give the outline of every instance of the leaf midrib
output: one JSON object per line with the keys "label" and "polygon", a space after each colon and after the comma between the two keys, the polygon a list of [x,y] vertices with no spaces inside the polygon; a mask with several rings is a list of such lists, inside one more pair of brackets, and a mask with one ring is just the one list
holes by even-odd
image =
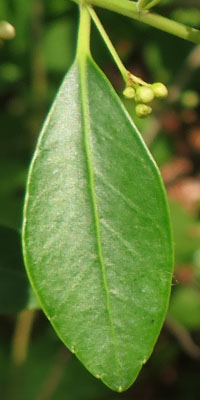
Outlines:
{"label": "leaf midrib", "polygon": [[116,365],[119,373],[120,366],[118,357],[117,352],[117,347],[118,347],[115,330],[112,314],[111,315],[110,298],[108,284],[106,273],[106,266],[104,260],[101,239],[101,233],[97,201],[95,189],[95,181],[93,168],[92,163],[91,151],[90,149],[89,138],[90,122],[88,118],[89,112],[89,100],[87,83],[86,76],[86,68],[87,58],[83,57],[79,60],[80,72],[80,83],[81,101],[81,105],[83,116],[83,129],[84,143],[88,170],[89,182],[94,218],[96,231],[97,247],[100,265],[101,267],[106,298],[106,308],[110,325],[113,343],[113,346],[115,351],[115,355]]}

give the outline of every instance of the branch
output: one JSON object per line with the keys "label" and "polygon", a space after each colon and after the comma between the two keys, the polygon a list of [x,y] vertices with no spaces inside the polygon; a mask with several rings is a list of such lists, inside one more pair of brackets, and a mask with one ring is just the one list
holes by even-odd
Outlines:
{"label": "branch", "polygon": [[146,10],[142,10],[138,11],[137,2],[128,0],[82,0],[73,0],[77,3],[84,2],[85,4],[92,5],[104,8],[145,23],[151,26],[184,39],[190,41],[194,43],[200,44],[200,31],[196,29],[182,24],[162,16],[154,13],[151,13]]}

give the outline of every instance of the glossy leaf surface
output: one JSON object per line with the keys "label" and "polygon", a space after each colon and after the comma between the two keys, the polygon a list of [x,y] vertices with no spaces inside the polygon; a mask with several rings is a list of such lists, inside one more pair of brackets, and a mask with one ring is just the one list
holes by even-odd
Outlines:
{"label": "glossy leaf surface", "polygon": [[111,388],[120,391],[124,390],[132,384],[142,366],[150,355],[161,328],[167,307],[171,283],[172,265],[171,235],[164,191],[158,170],[131,120],[108,81],[89,57],[84,63],[77,60],[64,80],[45,123],[37,147],[30,171],[25,207],[24,228],[24,255],[28,273],[46,314],[62,340],[77,356],[93,375],[99,378]]}

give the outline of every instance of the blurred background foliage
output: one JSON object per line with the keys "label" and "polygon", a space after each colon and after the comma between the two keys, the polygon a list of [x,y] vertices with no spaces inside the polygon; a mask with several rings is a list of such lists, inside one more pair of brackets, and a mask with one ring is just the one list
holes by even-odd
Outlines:
{"label": "blurred background foliage", "polygon": [[[0,20],[8,20],[16,28],[16,37],[10,41],[0,42],[0,134],[1,138],[0,155],[0,274],[0,391],[2,399],[13,400],[144,400],[195,400],[199,399],[200,325],[200,47],[108,11],[98,10],[99,15],[117,50],[129,70],[150,82],[163,81],[169,88],[169,97],[167,101],[154,104],[154,114],[147,120],[140,120],[135,116],[132,102],[122,99],[142,134],[161,170],[168,194],[174,234],[175,256],[175,268],[170,305],[166,322],[152,356],[132,388],[122,394],[115,394],[90,375],[74,356],[67,351],[59,340],[41,311],[37,310],[38,306],[27,280],[20,249],[20,233],[23,201],[27,171],[41,125],[63,76],[71,65],[75,54],[78,19],[78,7],[69,0],[0,0]],[[163,0],[156,9],[161,14],[200,29],[200,9],[199,0]],[[123,82],[97,32],[93,26],[91,45],[94,58],[106,74],[121,97]]]}

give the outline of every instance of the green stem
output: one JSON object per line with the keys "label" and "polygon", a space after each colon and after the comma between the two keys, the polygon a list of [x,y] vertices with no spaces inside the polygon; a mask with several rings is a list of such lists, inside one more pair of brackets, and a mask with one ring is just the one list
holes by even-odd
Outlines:
{"label": "green stem", "polygon": [[149,84],[145,82],[140,78],[130,73],[123,64],[116,51],[112,43],[96,13],[92,7],[88,6],[88,9],[91,16],[102,37],[110,52],[124,80],[126,85],[129,86],[133,86],[137,87],[139,85],[151,86]]}
{"label": "green stem", "polygon": [[156,6],[156,5],[160,3],[160,0],[152,0],[151,2],[146,5],[145,9],[147,10],[151,9],[151,8]]}
{"label": "green stem", "polygon": [[112,54],[113,59],[119,70],[125,82],[126,83],[128,79],[128,72],[127,70],[120,59],[112,43],[103,26],[97,15],[93,9],[92,7],[88,7],[89,12],[97,28],[110,52],[111,56]]}
{"label": "green stem", "polygon": [[[156,28],[164,31],[189,41],[200,44],[200,31],[194,28],[189,27],[177,22],[154,13],[151,13],[145,10],[138,11],[137,3],[135,1],[125,0],[84,0],[84,3],[87,4],[101,7],[110,10],[137,20],[145,23]],[[80,0],[73,0],[79,4]]]}
{"label": "green stem", "polygon": [[146,6],[149,0],[138,0],[137,3],[137,7],[139,11],[146,8]]}
{"label": "green stem", "polygon": [[126,69],[118,55],[109,37],[106,32],[97,15],[93,9],[92,7],[88,7],[89,12],[95,24],[101,35],[111,54],[126,84],[128,79],[129,78],[127,69]]}
{"label": "green stem", "polygon": [[90,15],[88,11],[88,7],[83,4],[80,4],[80,19],[78,35],[77,54],[77,58],[81,59],[83,57],[85,58],[86,55],[90,55],[90,26],[91,24]]}

